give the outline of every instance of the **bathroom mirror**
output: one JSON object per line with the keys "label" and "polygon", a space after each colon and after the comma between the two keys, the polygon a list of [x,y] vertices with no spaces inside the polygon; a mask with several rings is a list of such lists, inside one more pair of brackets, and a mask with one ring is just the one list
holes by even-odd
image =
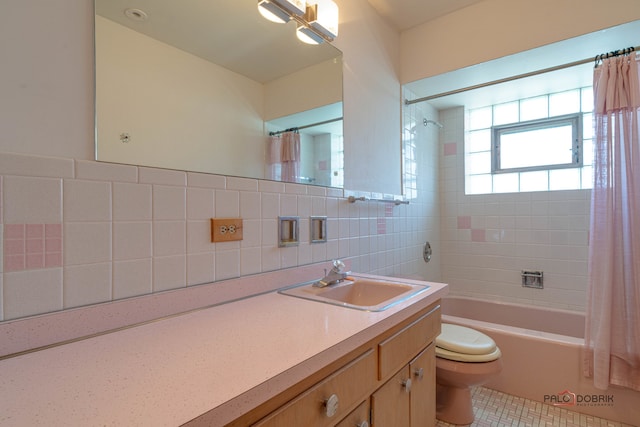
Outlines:
{"label": "bathroom mirror", "polygon": [[96,50],[96,159],[102,161],[254,178],[273,179],[268,162],[269,132],[298,127],[301,138],[301,183],[342,187],[342,53],[330,44],[308,45],[297,40],[294,22],[279,24],[267,21],[258,13],[256,1],[219,0],[96,0],[95,36]]}

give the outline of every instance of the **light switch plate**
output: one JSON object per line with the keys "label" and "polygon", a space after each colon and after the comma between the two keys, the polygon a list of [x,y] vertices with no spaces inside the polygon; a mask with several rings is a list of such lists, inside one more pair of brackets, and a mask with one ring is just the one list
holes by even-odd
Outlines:
{"label": "light switch plate", "polygon": [[243,220],[240,218],[211,218],[211,242],[221,242],[238,241],[243,239]]}

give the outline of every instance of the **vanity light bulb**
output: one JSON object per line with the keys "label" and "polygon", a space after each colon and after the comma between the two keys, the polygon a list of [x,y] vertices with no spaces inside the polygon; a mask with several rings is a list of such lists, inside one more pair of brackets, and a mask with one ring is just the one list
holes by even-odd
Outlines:
{"label": "vanity light bulb", "polygon": [[266,19],[272,22],[279,23],[286,23],[290,20],[290,16],[267,0],[262,0],[258,2],[258,10],[261,15]]}
{"label": "vanity light bulb", "polygon": [[303,26],[299,26],[296,32],[297,38],[301,41],[307,44],[313,45],[317,45],[323,42],[323,38],[308,28]]}

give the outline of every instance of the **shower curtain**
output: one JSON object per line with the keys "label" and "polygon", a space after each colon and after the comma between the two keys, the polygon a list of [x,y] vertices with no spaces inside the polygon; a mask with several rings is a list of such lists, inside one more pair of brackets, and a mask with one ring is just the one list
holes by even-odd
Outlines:
{"label": "shower curtain", "polygon": [[594,187],[592,191],[589,254],[589,287],[585,336],[585,355],[584,374],[593,378],[595,387],[605,390],[610,384],[622,386],[640,391],[640,146],[638,125],[640,113],[640,91],[637,58],[634,54],[618,56],[604,60],[594,71],[595,130]]}
{"label": "shower curtain", "polygon": [[282,181],[293,182],[299,182],[300,176],[300,136],[298,132],[294,131],[289,131],[281,134],[281,151],[282,173]]}
{"label": "shower curtain", "polygon": [[276,136],[269,136],[268,141],[267,139],[266,171],[265,177],[268,179],[280,181],[281,179],[281,141],[280,137]]}

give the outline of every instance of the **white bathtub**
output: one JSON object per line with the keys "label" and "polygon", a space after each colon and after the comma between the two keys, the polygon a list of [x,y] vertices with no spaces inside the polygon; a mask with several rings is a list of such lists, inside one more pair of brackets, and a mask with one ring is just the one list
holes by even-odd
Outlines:
{"label": "white bathtub", "polygon": [[481,331],[493,338],[502,351],[503,367],[501,374],[485,386],[499,391],[545,403],[561,408],[625,423],[635,426],[640,424],[640,392],[616,387],[605,391],[595,389],[590,379],[583,377],[581,367],[584,330],[584,313],[577,312],[459,297],[449,297],[442,300],[442,321],[471,327]]}

